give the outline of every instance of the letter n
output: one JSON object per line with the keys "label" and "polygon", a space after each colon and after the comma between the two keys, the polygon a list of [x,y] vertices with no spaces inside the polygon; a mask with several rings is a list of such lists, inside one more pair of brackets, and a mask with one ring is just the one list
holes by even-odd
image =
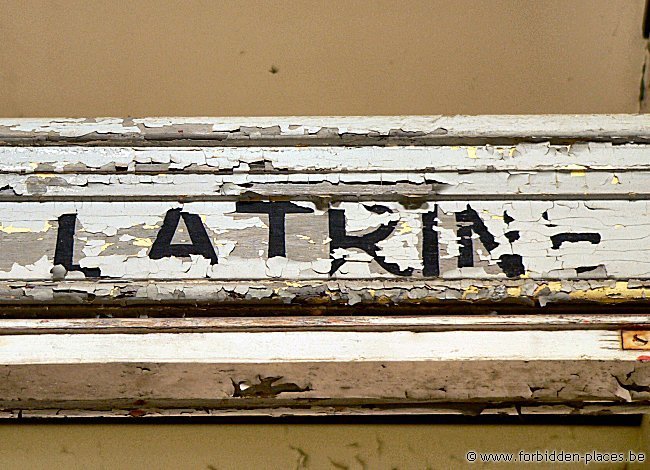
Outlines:
{"label": "letter n", "polygon": [[[456,213],[456,220],[458,224],[457,235],[459,239],[460,250],[458,261],[458,267],[474,267],[474,250],[472,238],[472,233],[476,233],[479,239],[488,252],[492,252],[499,244],[488,230],[486,226],[476,211],[468,204],[466,210]],[[518,255],[505,254],[500,256],[499,260],[497,263],[508,277],[516,277],[526,272],[522,262],[522,257]]]}

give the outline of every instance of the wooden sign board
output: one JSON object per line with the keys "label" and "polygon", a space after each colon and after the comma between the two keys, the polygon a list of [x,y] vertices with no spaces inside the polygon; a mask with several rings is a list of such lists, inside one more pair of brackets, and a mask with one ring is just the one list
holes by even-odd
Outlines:
{"label": "wooden sign board", "polygon": [[[550,409],[590,410],[637,409],[650,401],[650,373],[640,348],[626,348],[621,339],[647,329],[650,317],[641,312],[650,283],[650,118],[642,116],[487,116],[469,117],[210,119],[205,118],[0,120],[0,301],[8,318],[0,321],[0,362],[8,373],[0,389],[0,403],[8,410],[19,400],[22,412],[55,407],[72,410],[71,402],[89,403],[80,408],[102,414],[135,406],[146,415],[186,407],[225,413],[244,409],[271,410],[319,402],[315,412],[374,403],[379,411],[418,407],[423,413],[479,402],[481,410],[538,405]],[[119,306],[134,306],[153,318],[170,306],[182,309],[182,316],[229,314],[243,317],[176,319],[92,319],[103,315],[120,316]],[[104,371],[83,394],[77,386],[90,369]],[[515,305],[519,316],[492,317],[484,315]],[[149,394],[143,399],[140,376],[146,368]],[[549,316],[548,306],[561,306],[569,316]],[[336,317],[277,317],[295,315],[337,313]],[[602,305],[621,302],[626,310],[615,311]],[[68,375],[51,384],[52,375],[64,369]],[[475,310],[483,316],[450,316]],[[491,379],[506,364],[503,379]]]}

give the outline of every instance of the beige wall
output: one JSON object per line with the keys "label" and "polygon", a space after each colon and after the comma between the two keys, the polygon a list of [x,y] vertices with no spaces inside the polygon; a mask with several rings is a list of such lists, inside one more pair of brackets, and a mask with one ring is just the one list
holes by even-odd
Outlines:
{"label": "beige wall", "polygon": [[[4,0],[0,17],[0,116],[10,116],[384,114],[637,112],[644,44],[640,34],[644,0],[500,1],[451,0],[371,1],[160,1]],[[540,448],[573,450],[626,451],[644,446],[641,427],[530,426],[352,426],[280,425],[266,426],[216,425],[145,426],[111,425],[26,425],[0,424],[0,461],[3,468],[195,468],[200,469],[299,468],[302,450],[309,468],[333,468],[335,463],[361,469],[363,460],[371,468],[459,468],[468,450],[492,451]]]}
{"label": "beige wall", "polygon": [[4,0],[0,17],[0,116],[155,115],[429,114],[637,112],[644,44],[641,33],[644,0],[519,0],[297,1],[88,0]]}
{"label": "beige wall", "polygon": [[[544,449],[577,452],[627,452],[631,449],[641,451],[638,427],[576,426],[404,425],[177,425],[106,425],[46,425],[0,426],[0,461],[3,469],[172,469],[230,470],[259,469],[393,469],[518,468],[512,465],[467,465],[464,455],[470,450],[484,452]],[[626,465],[584,465],[562,464],[561,469],[624,469]],[[548,465],[533,465],[532,468],[555,468]],[[629,466],[640,469],[644,466]]]}

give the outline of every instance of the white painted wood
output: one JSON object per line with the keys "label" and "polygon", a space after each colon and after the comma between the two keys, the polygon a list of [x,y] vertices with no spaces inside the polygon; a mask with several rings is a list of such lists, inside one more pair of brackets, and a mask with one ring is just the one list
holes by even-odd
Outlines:
{"label": "white painted wood", "polygon": [[194,138],[228,140],[256,140],[286,138],[298,141],[312,138],[324,140],[347,137],[401,137],[416,140],[424,137],[442,142],[455,138],[518,138],[624,139],[647,138],[650,134],[650,120],[647,115],[494,115],[472,116],[391,116],[327,117],[246,117],[224,118],[194,117],[167,117],[134,119],[107,118],[12,118],[0,120],[0,138],[7,139],[29,138],[70,139],[138,139],[146,136],[149,140],[189,139]]}
{"label": "white painted wood", "polygon": [[[650,272],[650,201],[449,201],[421,203],[417,209],[392,201],[334,203],[325,208],[309,201],[293,200],[294,206],[308,213],[288,214],[285,223],[285,256],[269,256],[269,218],[263,213],[241,213],[235,201],[167,202],[48,202],[0,203],[0,245],[4,251],[0,263],[0,280],[60,280],[54,270],[60,216],[66,215],[75,218],[75,232],[68,237],[68,246],[74,246],[73,262],[83,268],[99,269],[100,279],[305,279],[380,279],[384,278],[503,279],[523,276],[533,279],[647,279]],[[207,247],[198,254],[180,256],[170,255],[154,259],[152,246],[160,241],[164,218],[171,212],[182,211],[198,219],[205,230]],[[333,248],[330,222],[333,209],[346,216],[341,226],[351,237],[385,228],[389,231],[376,245],[376,256],[359,247]],[[424,216],[437,213],[435,229],[439,272],[436,276],[424,276]],[[461,242],[461,227],[475,223],[459,221],[459,215],[468,211],[482,223],[486,239],[479,238],[480,227],[476,225],[465,237],[465,246]],[[176,224],[173,228],[175,244],[193,244],[186,228]],[[70,280],[83,280],[84,275],[78,268],[63,274]],[[511,273],[503,260],[514,258],[518,271]],[[206,256],[209,249],[214,250],[215,263]],[[374,206],[381,206],[382,214],[371,211]],[[464,252],[469,264],[461,265]]]}
{"label": "white painted wood", "polygon": [[[621,332],[650,330],[650,317],[641,309],[650,294],[650,116],[469,116],[280,118],[0,119],[0,408],[5,416],[106,415],[133,416],[191,414],[444,413],[623,413],[650,410],[650,358],[643,351],[622,349]],[[259,211],[293,204],[281,223]],[[178,316],[174,318],[64,318],[68,316],[129,315]],[[540,308],[550,304],[572,314],[556,316]],[[177,318],[197,314],[223,317]],[[285,317],[294,313],[318,316]]]}
{"label": "white painted wood", "polygon": [[7,173],[85,173],[89,172],[108,173],[156,173],[168,171],[191,173],[228,172],[247,173],[251,169],[271,173],[279,171],[291,173],[334,173],[413,172],[417,174],[425,172],[490,171],[523,171],[646,170],[650,167],[648,160],[649,148],[647,144],[627,144],[615,145],[609,142],[582,142],[566,144],[520,142],[507,145],[395,146],[336,146],[320,147],[316,146],[294,147],[288,146],[222,147],[126,147],[122,146],[108,147],[77,146],[37,147],[0,146],[0,171]]}
{"label": "white painted wood", "polygon": [[620,333],[600,330],[569,330],[565,331],[528,331],[366,332],[326,332],[194,333],[155,333],[143,335],[117,334],[108,335],[94,334],[77,335],[55,334],[4,336],[0,342],[0,364],[7,365],[29,364],[68,364],[145,362],[162,363],[251,363],[381,361],[559,360],[605,360],[636,361],[638,351],[625,351],[620,348]]}
{"label": "white painted wood", "polygon": [[[44,302],[84,292],[112,302],[114,298],[212,300],[244,294],[261,301],[277,296],[287,303],[296,296],[286,293],[292,284],[268,291],[269,283],[306,281],[301,298],[333,290],[322,283],[349,279],[343,301],[353,304],[371,292],[361,284],[389,279],[400,283],[390,301],[433,299],[462,300],[565,297],[599,301],[602,297],[645,298],[645,286],[633,293],[627,288],[591,285],[596,281],[642,282],[649,277],[650,251],[647,233],[650,147],[647,142],[647,116],[409,116],[405,117],[57,119],[14,119],[0,121],[0,247],[0,301]],[[264,213],[242,212],[237,203],[290,201],[301,214],[288,214],[279,226]],[[161,241],[165,216],[180,212],[201,222],[193,228],[173,225],[173,241]],[[525,279],[572,282],[557,289],[553,285],[522,289]],[[84,282],[132,281],[131,287],[94,288]],[[230,292],[223,284],[239,280],[263,282],[252,290],[242,284]],[[471,282],[439,293],[437,280]],[[387,229],[371,246],[359,246],[359,239]],[[491,280],[519,280],[523,282],[498,291]],[[611,289],[607,293],[574,297],[574,290]],[[188,232],[206,231],[200,251]],[[61,230],[61,217],[73,217],[71,230]],[[53,287],[39,284],[19,285],[20,281],[54,282]],[[203,280],[221,281],[209,289]],[[156,286],[146,285],[149,280],[161,280]],[[344,220],[333,217],[343,210]]]}
{"label": "white painted wood", "polygon": [[341,200],[374,200],[421,197],[436,201],[461,198],[465,200],[490,199],[514,200],[535,198],[548,200],[567,199],[583,200],[608,199],[647,199],[650,194],[650,171],[583,171],[539,172],[530,170],[510,172],[474,172],[470,174],[444,173],[339,173],[319,174],[305,173],[285,174],[246,174],[224,175],[196,174],[130,174],[126,175],[106,174],[38,174],[30,176],[0,175],[0,201],[57,200],[149,200],[154,199],[215,200],[239,197],[335,197]]}
{"label": "white painted wood", "polygon": [[646,409],[650,393],[650,361],[638,351],[623,351],[620,346],[620,331],[566,330],[562,331],[457,331],[417,333],[404,331],[386,332],[290,332],[230,333],[26,335],[0,337],[0,405],[3,409],[45,415],[57,410],[64,415],[86,410],[93,415],[102,415],[102,410],[138,416],[185,409],[188,414],[216,413],[248,414],[255,409],[265,413],[292,412],[359,413],[360,403],[379,412],[385,409],[407,413],[409,405],[433,412],[490,413],[491,409],[527,406],[531,414],[539,407],[561,407],[565,412],[591,405],[592,413]]}

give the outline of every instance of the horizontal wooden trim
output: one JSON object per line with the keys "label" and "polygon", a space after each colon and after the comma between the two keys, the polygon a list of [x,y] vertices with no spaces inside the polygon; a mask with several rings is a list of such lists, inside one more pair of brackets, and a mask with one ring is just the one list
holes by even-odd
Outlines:
{"label": "horizontal wooden trim", "polygon": [[568,172],[474,172],[470,174],[446,173],[350,173],[331,175],[297,174],[289,175],[211,175],[207,174],[155,175],[77,175],[62,174],[51,177],[14,175],[0,175],[0,201],[11,202],[50,201],[231,201],[240,199],[271,198],[302,200],[311,198],[334,199],[341,201],[382,201],[420,199],[433,201],[464,200],[462,201],[513,200],[634,200],[650,198],[650,171],[615,171]]}
{"label": "horizontal wooden trim", "polygon": [[240,411],[282,409],[289,415],[294,409],[340,407],[345,411],[357,407],[394,409],[408,406],[431,410],[455,408],[463,412],[477,414],[487,408],[554,406],[578,407],[599,405],[601,414],[625,405],[649,406],[650,402],[649,361],[640,351],[622,350],[620,330],[565,330],[561,331],[322,332],[316,331],[225,333],[84,334],[5,335],[0,340],[0,407],[11,414],[19,410],[86,410],[95,413],[105,410],[127,410],[137,416],[182,408],[189,410],[216,409],[236,414]]}
{"label": "horizontal wooden trim", "polygon": [[[429,281],[464,279],[470,281],[518,279],[552,280],[559,279],[608,280],[650,279],[650,238],[645,227],[650,226],[650,203],[646,201],[474,201],[419,201],[411,206],[409,201],[325,202],[295,199],[290,202],[246,201],[204,201],[196,202],[156,201],[100,202],[94,201],[0,202],[3,255],[0,259],[0,278],[9,281],[81,280],[91,278],[102,280],[212,280],[224,281],[245,280],[303,282],[315,288],[333,280],[348,279],[370,282],[381,278],[410,282],[410,290],[420,281],[428,290]],[[274,224],[268,217],[274,210]],[[193,288],[189,284],[180,291]]]}
{"label": "horizontal wooden trim", "polygon": [[650,118],[645,115],[487,115],[479,116],[306,117],[218,118],[191,117],[171,118],[17,118],[0,120],[0,140],[8,143],[23,142],[50,144],[61,142],[130,142],[146,145],[165,144],[199,140],[211,145],[258,145],[263,142],[276,145],[302,143],[332,145],[350,143],[361,144],[383,142],[442,143],[453,143],[461,141],[520,140],[559,140],[647,141],[650,137]]}
{"label": "horizontal wooden trim", "polygon": [[389,307],[396,306],[427,308],[444,307],[453,304],[491,305],[491,310],[513,306],[529,307],[572,303],[576,309],[582,306],[590,310],[589,303],[616,304],[634,302],[645,303],[649,296],[650,280],[609,280],[551,279],[543,280],[521,279],[514,280],[502,279],[487,280],[465,279],[397,280],[393,279],[349,280],[252,281],[244,279],[237,281],[197,280],[113,281],[109,280],[99,281],[78,280],[66,281],[0,281],[0,302],[6,306],[43,305],[67,305],[83,307],[105,305],[148,305],[152,307],[199,305],[226,307],[236,305],[261,306],[282,308],[299,307],[318,312],[328,306],[364,307],[374,305],[389,314]]}
{"label": "horizontal wooden trim", "polygon": [[227,317],[181,318],[100,318],[0,319],[0,335],[43,334],[65,333],[70,334],[103,334],[124,333],[137,334],[160,333],[251,332],[268,331],[418,331],[453,331],[476,330],[484,331],[535,330],[565,330],[570,329],[591,330],[650,329],[650,314],[616,314],[586,314],[564,315],[533,314],[525,315],[477,315],[385,316],[299,316]]}
{"label": "horizontal wooden trim", "polygon": [[48,408],[11,408],[0,410],[0,420],[50,419],[65,421],[72,419],[86,420],[95,418],[112,420],[112,419],[154,423],[160,418],[192,418],[192,420],[232,419],[306,417],[310,418],[340,416],[344,417],[375,416],[413,416],[434,415],[442,417],[461,417],[473,420],[478,417],[490,419],[505,416],[516,417],[542,415],[603,416],[620,415],[641,415],[650,413],[650,404],[638,404],[603,402],[594,401],[587,403],[533,403],[525,405],[506,403],[470,403],[464,404],[439,402],[431,403],[397,403],[375,402],[371,404],[334,404],[315,401],[306,406],[259,406],[236,409],[216,406],[212,403],[201,408],[191,407],[183,407],[183,402],[175,402],[176,407],[156,407],[157,403],[145,402],[146,406],[140,401],[122,401],[120,406],[110,407],[118,403],[114,401],[104,406],[96,402],[91,406],[84,407],[87,403],[73,402],[57,402],[58,407]]}
{"label": "horizontal wooden trim", "polygon": [[404,331],[378,332],[285,331],[244,333],[231,332],[213,333],[152,333],[145,335],[134,335],[118,333],[112,335],[90,334],[81,335],[57,334],[27,335],[5,335],[0,344],[0,364],[8,365],[31,364],[175,363],[252,363],[426,361],[478,361],[539,360],[564,361],[568,360],[625,361],[636,361],[639,354],[635,351],[622,350],[620,332],[597,330],[564,330],[560,331],[465,331],[419,332]]}
{"label": "horizontal wooden trim", "polygon": [[23,146],[0,146],[0,173],[38,174],[88,174],[125,176],[131,174],[153,175],[169,173],[175,175],[212,173],[244,178],[246,174],[283,176],[297,174],[328,177],[333,180],[334,175],[353,180],[354,176],[345,173],[366,174],[369,179],[376,173],[408,173],[411,178],[421,178],[423,173],[491,172],[548,171],[566,172],[589,171],[641,171],[650,169],[650,163],[647,156],[650,151],[647,144],[616,144],[590,141],[570,144],[531,143],[525,142],[502,146],[489,145],[421,146],[342,146],[218,147],[97,147],[78,145],[51,147]]}

